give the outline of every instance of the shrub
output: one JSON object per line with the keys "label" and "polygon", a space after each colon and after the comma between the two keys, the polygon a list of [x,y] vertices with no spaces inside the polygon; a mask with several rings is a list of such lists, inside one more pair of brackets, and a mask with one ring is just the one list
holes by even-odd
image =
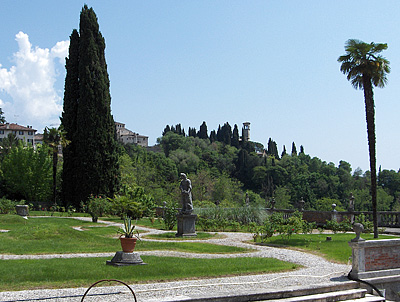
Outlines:
{"label": "shrub", "polygon": [[144,209],[143,204],[142,204],[131,199],[130,197],[117,195],[112,201],[111,206],[111,210],[113,214],[119,216],[122,220],[125,216],[129,217],[133,219],[138,219],[142,217],[143,215]]}
{"label": "shrub", "polygon": [[177,210],[178,206],[176,203],[172,202],[167,202],[165,207],[164,210],[164,214],[163,218],[164,228],[168,230],[172,230],[174,227],[177,221],[177,217],[176,216],[178,212]]}
{"label": "shrub", "polygon": [[3,198],[0,199],[0,214],[8,214],[14,212],[15,212],[15,207],[18,203],[11,200],[7,199],[3,197]]}
{"label": "shrub", "polygon": [[109,213],[111,204],[107,198],[104,198],[100,196],[94,196],[92,195],[89,199],[88,203],[87,204],[87,209],[88,213],[92,216],[92,221],[97,223],[98,217],[102,217],[104,215]]}
{"label": "shrub", "polygon": [[339,230],[340,232],[340,224],[335,220],[330,220],[326,222],[326,229],[332,230],[335,235]]}
{"label": "shrub", "polygon": [[364,228],[364,233],[369,233],[373,232],[373,222],[372,222],[366,218],[366,217],[362,212],[361,214],[356,216],[355,219],[355,223],[359,223],[363,224]]}

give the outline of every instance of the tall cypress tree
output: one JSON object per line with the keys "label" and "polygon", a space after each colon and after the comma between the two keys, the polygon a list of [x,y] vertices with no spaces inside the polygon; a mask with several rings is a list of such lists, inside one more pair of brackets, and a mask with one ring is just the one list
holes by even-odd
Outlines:
{"label": "tall cypress tree", "polygon": [[90,194],[112,196],[118,190],[119,180],[119,170],[115,126],[110,107],[111,103],[109,88],[109,80],[105,56],[105,40],[100,32],[95,12],[84,5],[80,15],[80,27],[79,35],[75,29],[72,33],[68,59],[66,65],[67,72],[65,84],[64,103],[64,110],[61,121],[67,134],[67,139],[72,142],[65,150],[67,155],[64,159],[63,188],[64,202],[78,206],[81,201],[86,201]]}
{"label": "tall cypress tree", "polygon": [[291,156],[297,156],[297,149],[295,144],[293,141],[292,146]]}
{"label": "tall cypress tree", "polygon": [[201,124],[200,129],[198,133],[198,137],[202,139],[207,139],[208,137],[208,133],[207,126],[205,121],[203,121],[202,126]]}
{"label": "tall cypress tree", "polygon": [[234,127],[232,135],[231,144],[233,146],[237,148],[240,148],[240,144],[239,133],[237,124],[235,124]]}
{"label": "tall cypress tree", "polygon": [[77,176],[78,166],[76,148],[77,142],[75,139],[77,124],[77,112],[79,97],[79,33],[75,28],[70,37],[69,56],[66,60],[66,72],[64,98],[63,111],[61,121],[63,127],[65,131],[65,136],[70,142],[63,150],[62,190],[64,203],[77,205],[79,202],[77,194],[78,185],[77,184]]}

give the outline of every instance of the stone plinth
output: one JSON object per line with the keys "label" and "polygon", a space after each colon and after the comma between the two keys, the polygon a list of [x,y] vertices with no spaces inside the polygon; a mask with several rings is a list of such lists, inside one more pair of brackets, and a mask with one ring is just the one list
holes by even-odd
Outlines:
{"label": "stone plinth", "polygon": [[18,215],[26,217],[27,216],[29,216],[29,210],[28,205],[16,205],[16,211]]}
{"label": "stone plinth", "polygon": [[193,214],[178,214],[177,217],[177,232],[175,236],[178,237],[193,237],[197,236],[195,229],[195,220],[196,222],[197,215]]}
{"label": "stone plinth", "polygon": [[368,282],[376,286],[377,288],[386,290],[386,298],[389,300],[399,301],[399,297],[397,293],[400,292],[400,239],[393,239],[371,240],[366,241],[360,238],[360,239],[349,242],[349,244],[352,249],[352,270],[349,277],[360,279]]}
{"label": "stone plinth", "polygon": [[126,253],[121,251],[117,251],[112,260],[105,261],[107,265],[120,266],[139,265],[143,265],[145,264],[138,253],[135,252],[131,253]]}

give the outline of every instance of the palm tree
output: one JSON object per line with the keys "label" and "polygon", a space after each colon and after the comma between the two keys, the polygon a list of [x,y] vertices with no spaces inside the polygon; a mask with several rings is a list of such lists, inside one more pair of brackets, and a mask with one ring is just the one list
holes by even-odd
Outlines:
{"label": "palm tree", "polygon": [[45,144],[49,146],[52,155],[53,163],[53,201],[55,205],[56,203],[56,188],[57,174],[58,154],[58,150],[59,146],[65,147],[69,142],[65,137],[65,133],[62,127],[61,126],[57,129],[58,128],[50,128],[50,130],[47,126],[44,131],[43,140]]}
{"label": "palm tree", "polygon": [[390,73],[389,61],[378,53],[387,49],[387,44],[376,44],[372,42],[369,44],[355,39],[351,39],[346,42],[345,47],[346,54],[338,58],[338,62],[342,63],[340,69],[347,77],[355,89],[363,89],[365,105],[369,151],[371,179],[371,189],[373,216],[374,232],[374,238],[378,238],[377,219],[377,204],[376,147],[375,124],[375,109],[373,93],[373,86],[383,88],[387,82],[386,74]]}

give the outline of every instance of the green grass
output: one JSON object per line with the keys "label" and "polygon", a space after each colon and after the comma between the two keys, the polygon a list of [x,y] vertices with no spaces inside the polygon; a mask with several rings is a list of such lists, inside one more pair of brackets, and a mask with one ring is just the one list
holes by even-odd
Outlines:
{"label": "green grass", "polygon": [[[164,230],[164,225],[162,221],[162,218],[156,218],[152,220],[146,217],[144,218],[139,219],[134,223],[138,226],[162,230]],[[124,221],[119,217],[114,217],[106,217],[98,218],[101,220],[113,222],[117,223],[121,223]],[[176,226],[172,229],[176,231]]]}
{"label": "green grass", "polygon": [[[341,263],[347,263],[352,252],[348,242],[355,237],[355,234],[343,233],[339,233],[335,234],[295,234],[291,236],[290,240],[283,239],[279,236],[275,236],[270,238],[263,244],[281,247],[295,248],[318,254],[329,260]],[[360,237],[367,240],[373,239],[373,234],[364,234]],[[396,238],[398,237],[381,235],[380,234],[379,239],[389,239]],[[326,240],[328,236],[332,238],[331,242]]]}
{"label": "green grass", "polygon": [[278,272],[296,269],[299,265],[268,258],[243,258],[221,259],[192,259],[168,257],[142,256],[143,261],[148,265],[120,267],[107,266],[105,263],[108,258],[82,258],[35,260],[3,260],[0,269],[0,291],[45,288],[86,287],[101,279],[116,279],[131,283],[138,283],[174,280],[192,278],[227,276],[249,274]]}
{"label": "green grass", "polygon": [[199,240],[204,240],[214,238],[222,238],[222,235],[218,235],[217,233],[212,234],[212,233],[199,232],[195,233],[198,235],[195,237],[177,237],[175,236],[176,232],[167,232],[162,234],[158,234],[144,235],[143,238],[159,239],[163,239],[165,240],[169,239],[178,240],[194,240],[192,239]]}
{"label": "green grass", "polygon": [[[116,227],[103,225],[103,224],[88,222],[67,218],[31,218],[26,220],[19,216],[15,215],[0,215],[0,228],[10,230],[10,232],[4,233],[0,233],[0,254],[47,254],[70,253],[111,252],[121,250],[120,244],[117,238]],[[136,251],[147,250],[167,250],[198,253],[234,253],[247,252],[248,249],[202,243],[176,242],[150,242],[140,241],[136,247]],[[77,231],[71,227],[78,226],[86,231]]]}
{"label": "green grass", "polygon": [[[36,211],[30,210],[29,211],[29,215],[32,216],[45,216],[64,217],[69,217],[69,213],[67,212],[59,212],[55,211],[55,212],[44,210],[45,211],[40,211],[34,210]],[[91,217],[88,213],[74,212],[72,215],[72,217]]]}

